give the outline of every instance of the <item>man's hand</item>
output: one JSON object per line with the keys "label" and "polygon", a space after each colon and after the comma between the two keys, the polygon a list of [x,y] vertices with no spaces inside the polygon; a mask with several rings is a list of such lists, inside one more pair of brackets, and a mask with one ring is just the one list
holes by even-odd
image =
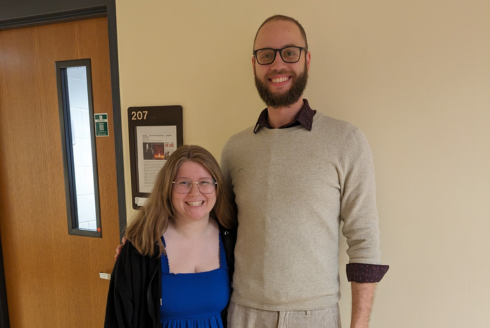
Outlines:
{"label": "man's hand", "polygon": [[116,250],[115,259],[116,261],[126,241],[126,237],[123,237],[122,240],[122,244],[117,246]]}
{"label": "man's hand", "polygon": [[370,316],[376,285],[376,283],[363,283],[351,282],[352,296],[352,303],[351,328],[368,328]]}

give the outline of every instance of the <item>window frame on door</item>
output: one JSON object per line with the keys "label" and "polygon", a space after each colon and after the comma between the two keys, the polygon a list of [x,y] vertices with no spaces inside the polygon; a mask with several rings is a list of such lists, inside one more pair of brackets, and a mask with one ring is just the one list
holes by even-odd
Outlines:
{"label": "window frame on door", "polygon": [[[56,71],[59,111],[61,137],[63,156],[63,160],[65,187],[68,233],[73,235],[102,238],[99,195],[97,163],[96,140],[94,125],[94,112],[92,86],[91,61],[90,58],[83,59],[60,61],[56,61]],[[80,228],[78,213],[77,191],[76,186],[74,157],[72,140],[73,136],[70,114],[70,105],[68,93],[68,84],[67,69],[73,67],[80,67],[82,66],[86,67],[88,104],[92,160],[96,226],[96,230],[88,230]]]}

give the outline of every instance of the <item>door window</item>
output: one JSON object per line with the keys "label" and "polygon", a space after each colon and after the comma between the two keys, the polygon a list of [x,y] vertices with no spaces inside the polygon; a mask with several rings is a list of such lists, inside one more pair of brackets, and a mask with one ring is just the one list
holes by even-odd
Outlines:
{"label": "door window", "polygon": [[90,59],[63,61],[56,63],[58,83],[58,90],[61,132],[63,150],[65,177],[65,191],[67,204],[68,228],[70,234],[97,237],[101,237],[96,150],[94,127],[94,114],[93,107]]}

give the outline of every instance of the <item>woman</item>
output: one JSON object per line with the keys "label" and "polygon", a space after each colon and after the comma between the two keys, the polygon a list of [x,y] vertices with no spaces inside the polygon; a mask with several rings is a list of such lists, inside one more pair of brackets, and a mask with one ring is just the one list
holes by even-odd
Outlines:
{"label": "woman", "polygon": [[235,218],[223,182],[218,163],[208,151],[198,146],[182,146],[173,153],[158,175],[153,189],[146,203],[126,230],[126,242],[115,264],[111,279],[106,312],[105,327],[226,327],[226,315],[231,289],[230,284],[234,265],[233,251],[235,240]]}

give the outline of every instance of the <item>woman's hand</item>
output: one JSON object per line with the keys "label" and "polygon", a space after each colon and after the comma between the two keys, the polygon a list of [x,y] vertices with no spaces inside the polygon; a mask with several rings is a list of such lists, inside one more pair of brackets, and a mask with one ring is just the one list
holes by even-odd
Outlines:
{"label": "woman's hand", "polygon": [[126,241],[126,237],[123,237],[122,240],[122,244],[118,245],[116,249],[115,259],[116,261]]}

